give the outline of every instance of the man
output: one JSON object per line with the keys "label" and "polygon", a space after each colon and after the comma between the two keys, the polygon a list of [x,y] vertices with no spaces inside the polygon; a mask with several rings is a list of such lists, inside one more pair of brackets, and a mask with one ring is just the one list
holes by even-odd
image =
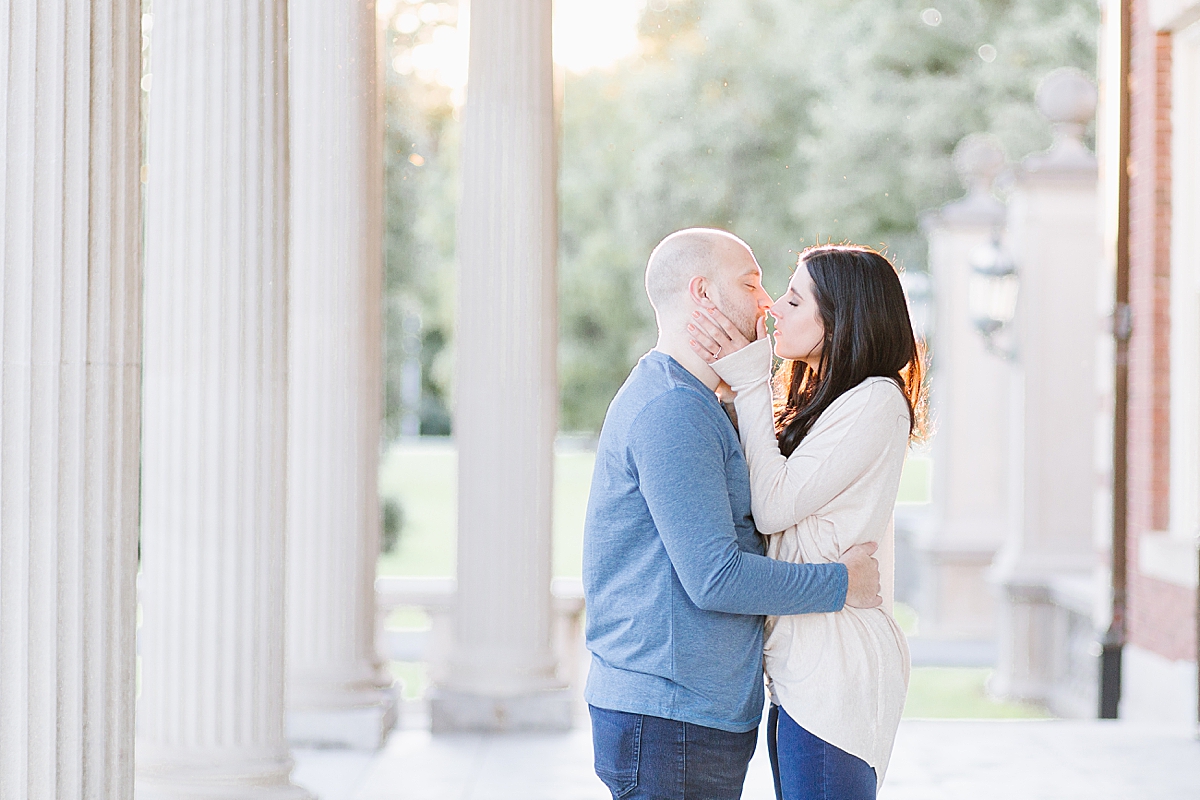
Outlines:
{"label": "man", "polygon": [[660,334],[656,348],[641,359],[609,407],[599,441],[585,527],[583,576],[587,607],[587,639],[592,661],[585,695],[591,710],[596,772],[618,799],[734,800],[740,797],[747,766],[754,751],[763,703],[762,650],[763,616],[838,611],[846,604],[869,608],[879,604],[879,573],[872,544],[850,549],[840,563],[795,565],[766,558],[751,518],[748,469],[735,430],[716,395],[721,380],[689,347],[687,328],[696,310],[717,307],[751,339],[771,300],[761,285],[761,270],[748,246],[732,234],[710,229],[688,229],[671,234],[656,247],[646,269],[646,287]]}

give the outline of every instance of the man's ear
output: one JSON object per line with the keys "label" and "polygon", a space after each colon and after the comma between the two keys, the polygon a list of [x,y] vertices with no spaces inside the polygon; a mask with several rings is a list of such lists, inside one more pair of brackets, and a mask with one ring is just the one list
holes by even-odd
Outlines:
{"label": "man's ear", "polygon": [[709,307],[714,305],[713,301],[709,295],[710,283],[708,279],[702,276],[695,276],[689,281],[688,288],[688,293],[691,300],[697,305],[701,307]]}

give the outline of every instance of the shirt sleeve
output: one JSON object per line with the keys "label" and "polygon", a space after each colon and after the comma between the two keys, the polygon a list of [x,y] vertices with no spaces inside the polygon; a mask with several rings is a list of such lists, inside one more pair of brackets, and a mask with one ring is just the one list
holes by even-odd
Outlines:
{"label": "shirt sleeve", "polygon": [[630,431],[630,448],[639,486],[672,565],[688,597],[702,610],[755,615],[782,615],[839,611],[843,607],[849,578],[843,564],[793,564],[742,551],[738,546],[727,480],[723,439],[716,415],[693,390],[675,389],[654,400],[639,414]]}
{"label": "shirt sleeve", "polygon": [[770,344],[762,339],[714,363],[713,367],[737,394],[735,402],[739,419],[739,431],[751,473],[752,509],[758,529],[767,535],[783,531],[818,511],[861,476],[891,444],[897,434],[897,426],[908,426],[908,411],[897,386],[886,380],[874,381],[844,393],[823,414],[800,445],[787,459],[780,452],[775,432],[770,384]]}

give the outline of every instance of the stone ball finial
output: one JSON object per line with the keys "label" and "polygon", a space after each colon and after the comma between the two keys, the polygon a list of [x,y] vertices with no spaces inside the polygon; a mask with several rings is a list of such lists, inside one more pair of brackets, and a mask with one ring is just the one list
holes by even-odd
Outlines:
{"label": "stone ball finial", "polygon": [[1098,98],[1096,86],[1089,76],[1076,68],[1059,68],[1048,74],[1041,82],[1036,93],[1036,103],[1039,110],[1052,123],[1054,143],[1046,153],[1030,156],[1023,163],[1024,173],[1065,174],[1089,175],[1096,170],[1096,157],[1084,144],[1083,137],[1087,124],[1094,119]]}
{"label": "stone ball finial", "polygon": [[1098,100],[1097,88],[1092,79],[1079,69],[1067,67],[1055,70],[1046,76],[1039,85],[1036,92],[1036,103],[1039,110],[1049,121],[1057,126],[1064,125],[1081,128],[1094,118]]}
{"label": "stone ball finial", "polygon": [[965,136],[956,146],[953,156],[953,166],[972,194],[988,194],[998,175],[1005,169],[1007,162],[1005,153],[998,139],[990,134],[976,133]]}

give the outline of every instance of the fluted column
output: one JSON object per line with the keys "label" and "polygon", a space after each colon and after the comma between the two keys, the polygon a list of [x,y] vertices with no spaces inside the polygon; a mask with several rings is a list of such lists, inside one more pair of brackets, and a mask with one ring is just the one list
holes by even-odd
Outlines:
{"label": "fluted column", "polygon": [[137,774],[139,798],[305,797],[289,780],[291,764],[284,735],[284,543],[287,398],[287,33],[285,0],[155,0],[151,52],[152,85],[149,117],[142,497],[142,692],[138,709]]}
{"label": "fluted column", "polygon": [[7,4],[0,21],[0,84],[6,115],[0,127],[0,454],[0,800],[38,798],[126,800],[132,796],[141,320],[139,141],[140,0],[57,0]]}
{"label": "fluted column", "polygon": [[475,0],[471,8],[469,81],[463,123],[462,197],[458,225],[458,307],[455,436],[459,448],[458,581],[455,643],[445,684],[439,687],[432,704],[434,730],[567,727],[570,701],[557,686],[551,640],[550,554],[553,440],[556,428],[556,155],[551,34],[551,0]]}
{"label": "fluted column", "polygon": [[378,109],[375,4],[369,0],[292,0],[290,4],[291,229],[289,338],[288,537],[288,736],[293,743],[378,747],[395,720],[395,699],[376,651],[374,581],[379,546],[378,457],[380,443],[382,355],[381,306],[382,274],[382,129]]}
{"label": "fluted column", "polygon": [[923,638],[988,639],[995,633],[994,593],[985,576],[1015,512],[1010,503],[1010,424],[1012,367],[1000,354],[989,352],[972,319],[970,305],[973,259],[1000,238],[1005,224],[1005,207],[992,193],[992,185],[1007,163],[1002,148],[988,136],[976,134],[964,138],[955,151],[954,164],[969,193],[921,221],[929,242],[929,264],[935,288],[936,320],[932,350],[936,367],[931,377],[931,410],[937,426],[932,445],[934,463],[931,518],[926,529],[918,531],[914,542],[921,568],[918,607]]}

